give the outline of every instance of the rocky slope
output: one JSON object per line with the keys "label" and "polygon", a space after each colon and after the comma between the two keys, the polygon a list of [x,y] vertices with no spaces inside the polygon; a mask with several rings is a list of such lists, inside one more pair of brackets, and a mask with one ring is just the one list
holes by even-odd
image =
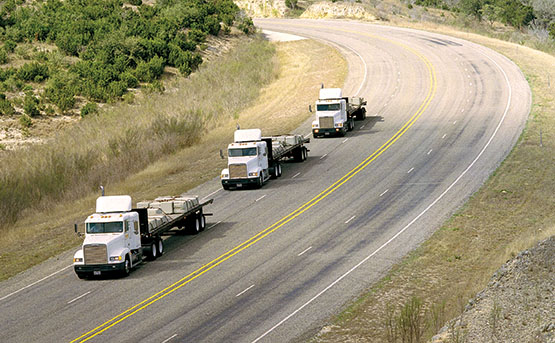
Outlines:
{"label": "rocky slope", "polygon": [[555,342],[555,298],[554,294],[555,286],[555,235],[541,242],[531,249],[523,251],[517,256],[503,265],[493,276],[488,286],[469,302],[461,316],[452,320],[432,339],[432,343],[449,342],[494,342],[551,343]]}

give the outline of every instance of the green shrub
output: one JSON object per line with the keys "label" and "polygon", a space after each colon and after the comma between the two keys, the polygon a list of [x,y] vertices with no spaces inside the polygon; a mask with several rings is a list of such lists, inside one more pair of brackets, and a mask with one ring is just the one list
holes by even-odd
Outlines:
{"label": "green shrub", "polygon": [[88,103],[82,108],[80,113],[81,117],[84,117],[90,114],[93,114],[98,112],[98,108],[96,103]]}
{"label": "green shrub", "polygon": [[29,128],[31,125],[32,127],[32,120],[28,115],[24,114],[20,117],[19,121],[22,127],[27,128]]}
{"label": "green shrub", "polygon": [[31,93],[27,93],[25,96],[23,105],[24,111],[28,116],[33,117],[39,115],[40,113],[39,108],[38,110],[39,100]]}
{"label": "green shrub", "polygon": [[137,78],[130,72],[125,72],[120,75],[120,80],[124,81],[126,84],[128,89],[129,88],[136,88],[139,84],[139,82]]}
{"label": "green shrub", "polygon": [[250,33],[254,32],[255,28],[254,29],[254,24],[251,18],[245,17],[247,18],[243,18],[238,25],[238,28],[246,34],[250,34]]}
{"label": "green shrub", "polygon": [[22,80],[27,81],[31,81],[40,82],[48,78],[49,73],[47,65],[40,64],[36,62],[32,62],[30,63],[26,63],[21,67],[17,70],[17,77]]}
{"label": "green shrub", "polygon": [[8,55],[5,49],[3,48],[1,48],[0,51],[0,64],[6,64],[8,61]]}
{"label": "green shrub", "polygon": [[138,6],[142,5],[142,0],[130,0],[129,2],[131,5]]}
{"label": "green shrub", "polygon": [[1,93],[0,94],[0,115],[12,115],[16,113],[14,108],[10,101],[6,98],[5,94]]}
{"label": "green shrub", "polygon": [[13,53],[17,45],[17,43],[11,40],[8,39],[4,41],[4,48],[7,52],[12,53]]}

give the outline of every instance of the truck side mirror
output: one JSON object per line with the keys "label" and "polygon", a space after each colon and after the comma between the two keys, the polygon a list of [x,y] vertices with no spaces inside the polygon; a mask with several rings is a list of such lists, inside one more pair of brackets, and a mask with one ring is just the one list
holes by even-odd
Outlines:
{"label": "truck side mirror", "polygon": [[224,157],[222,149],[219,150],[220,156],[221,157],[219,158],[224,159]]}
{"label": "truck side mirror", "polygon": [[76,222],[74,225],[74,230],[76,234],[80,237],[83,236],[83,233],[79,232],[78,229],[78,225]]}
{"label": "truck side mirror", "polygon": [[312,109],[310,104],[309,107],[309,112],[312,113]]}

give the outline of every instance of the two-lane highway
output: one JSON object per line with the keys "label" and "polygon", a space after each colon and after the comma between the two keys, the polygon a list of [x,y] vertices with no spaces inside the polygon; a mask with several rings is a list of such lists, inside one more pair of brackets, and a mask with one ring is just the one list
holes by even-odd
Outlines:
{"label": "two-lane highway", "polygon": [[[306,163],[285,163],[282,178],[270,182],[261,189],[229,192],[221,191],[218,179],[200,186],[194,192],[216,198],[209,211],[214,213],[205,232],[195,237],[172,237],[166,240],[166,255],[153,262],[144,264],[126,279],[79,281],[70,268],[23,289],[19,286],[37,281],[38,277],[29,275],[4,282],[0,291],[0,341],[13,342],[48,341],[101,342],[286,342],[319,328],[323,321],[383,275],[394,263],[424,240],[482,184],[509,152],[523,128],[530,109],[530,90],[522,74],[513,63],[493,51],[466,41],[436,34],[349,21],[257,20],[256,25],[267,30],[290,33],[322,41],[336,47],[345,55],[350,67],[343,94],[365,96],[369,117],[343,138],[312,139],[309,158]],[[308,122],[298,129],[300,133],[310,132]]]}

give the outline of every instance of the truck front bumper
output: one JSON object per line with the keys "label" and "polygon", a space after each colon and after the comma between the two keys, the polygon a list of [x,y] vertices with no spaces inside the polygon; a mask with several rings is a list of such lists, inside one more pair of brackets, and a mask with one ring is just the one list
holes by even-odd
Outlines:
{"label": "truck front bumper", "polygon": [[316,129],[312,129],[313,137],[330,136],[333,136],[341,134],[343,131],[343,129],[341,128],[320,128]]}
{"label": "truck front bumper", "polygon": [[232,187],[241,188],[245,186],[256,185],[259,179],[258,177],[254,177],[256,178],[251,178],[231,179],[222,179],[222,185],[225,187]]}
{"label": "truck front bumper", "polygon": [[95,265],[74,265],[74,270],[77,274],[94,275],[101,275],[110,273],[123,271],[125,268],[125,261],[120,263],[109,264]]}

